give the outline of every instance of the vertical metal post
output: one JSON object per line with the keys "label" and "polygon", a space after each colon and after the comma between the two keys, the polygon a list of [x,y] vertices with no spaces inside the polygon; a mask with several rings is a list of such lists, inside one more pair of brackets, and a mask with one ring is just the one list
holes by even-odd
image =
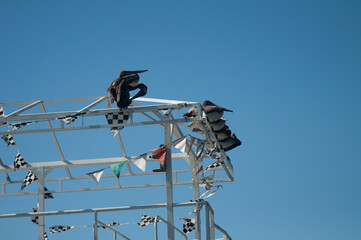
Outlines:
{"label": "vertical metal post", "polygon": [[209,209],[209,204],[206,204],[205,207],[205,213],[206,229],[206,240],[211,240],[210,235],[211,235],[210,230],[210,224]]}
{"label": "vertical metal post", "polygon": [[94,240],[98,240],[98,226],[97,228],[98,222],[98,212],[95,211],[94,214],[94,219],[93,232]]}
{"label": "vertical metal post", "polygon": [[[208,213],[208,217],[206,214],[206,221],[208,221],[209,232],[209,240],[213,240],[215,239],[215,235],[214,220],[214,212],[208,202],[206,205],[206,213]],[[208,240],[208,234],[207,236],[207,240]]]}
{"label": "vertical metal post", "polygon": [[173,201],[173,195],[172,172],[171,145],[172,140],[171,129],[171,124],[167,123],[166,123],[164,128],[165,138],[166,154],[165,158],[166,174],[166,182],[167,204],[167,221],[172,224],[172,225],[168,224],[167,227],[168,236],[168,240],[174,240],[175,238],[175,234],[174,229],[172,226],[174,223]]}
{"label": "vertical metal post", "polygon": [[158,216],[156,216],[155,219],[154,226],[155,240],[158,240],[158,230],[157,226],[158,220]]}
{"label": "vertical metal post", "polygon": [[[36,175],[37,175],[38,181],[38,211],[40,212],[44,212],[44,202],[45,204],[44,197],[44,168],[40,166],[39,170]],[[39,240],[44,240],[44,220],[44,216],[39,216],[38,219],[38,230]]]}
{"label": "vertical metal post", "polygon": [[114,240],[117,240],[117,235],[115,231],[114,234]]}

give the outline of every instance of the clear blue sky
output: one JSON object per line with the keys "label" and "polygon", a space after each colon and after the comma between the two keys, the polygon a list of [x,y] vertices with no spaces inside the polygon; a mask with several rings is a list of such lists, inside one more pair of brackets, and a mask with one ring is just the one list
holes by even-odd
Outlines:
{"label": "clear blue sky", "polygon": [[[148,87],[148,97],[202,102],[207,99],[233,110],[227,117],[231,128],[243,142],[243,146],[229,152],[235,171],[235,182],[226,184],[215,196],[209,199],[216,213],[216,222],[227,230],[234,239],[261,240],[301,240],[338,239],[361,240],[361,13],[361,1],[107,1],[0,1],[0,102],[12,102],[45,99],[73,98],[106,95],[105,90],[121,70],[150,69],[141,78]],[[155,188],[141,193],[137,190],[109,191],[74,194],[55,194],[55,200],[47,200],[46,210],[87,208],[165,202],[165,195],[153,196],[157,191],[163,193],[165,189]],[[73,152],[66,134],[59,137],[69,159],[97,156],[115,157],[120,154],[119,148],[100,155],[108,147],[94,148],[82,132],[75,137],[82,142],[81,151]],[[36,239],[37,228],[27,218],[20,221],[23,228],[16,226],[16,220],[0,221],[1,234],[8,239]],[[0,198],[0,213],[27,212],[34,206],[36,197]],[[40,151],[32,152],[31,137],[19,138],[19,148],[32,159],[47,159],[54,156],[49,149],[42,150],[43,145],[33,146]],[[159,143],[149,136],[144,136],[151,141],[138,147],[136,136],[125,128],[124,134],[129,142],[129,153],[136,155],[152,149]],[[74,229],[67,232],[52,235],[50,239],[79,239],[91,236],[91,229]],[[92,219],[53,217],[48,220],[49,224],[87,225]],[[0,144],[0,157],[9,165],[12,161],[10,149]],[[186,186],[175,190],[175,201],[188,201],[181,194],[192,192]],[[115,215],[107,219],[121,222],[134,221],[134,216]],[[150,202],[138,200],[146,195]],[[153,234],[151,226],[146,232]]]}

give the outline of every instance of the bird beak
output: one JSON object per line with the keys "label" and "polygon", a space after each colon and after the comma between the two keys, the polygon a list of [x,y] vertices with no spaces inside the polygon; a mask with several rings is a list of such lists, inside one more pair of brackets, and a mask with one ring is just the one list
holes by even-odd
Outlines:
{"label": "bird beak", "polygon": [[142,73],[147,71],[149,70],[137,70],[135,71],[124,71],[128,74],[135,74]]}

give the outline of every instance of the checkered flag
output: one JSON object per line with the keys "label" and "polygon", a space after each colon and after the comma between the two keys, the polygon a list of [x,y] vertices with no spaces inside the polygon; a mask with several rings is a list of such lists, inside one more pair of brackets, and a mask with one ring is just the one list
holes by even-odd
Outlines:
{"label": "checkered flag", "polygon": [[44,231],[44,240],[49,240],[49,239],[45,230]]}
{"label": "checkered flag", "polygon": [[[32,216],[31,218],[31,222],[35,223],[36,224],[40,224],[38,222],[38,218],[40,217],[36,216]],[[38,211],[38,210],[37,206],[36,208],[33,208],[33,211],[34,213]]]}
{"label": "checkered flag", "polygon": [[38,179],[32,171],[29,171],[29,172],[25,178],[22,184],[21,189],[20,191],[24,189],[25,187],[29,185],[33,182],[37,180],[38,180]]}
{"label": "checkered flag", "polygon": [[47,192],[48,190],[45,186],[44,189],[44,199],[53,199],[54,198],[52,194],[52,193]]}
{"label": "checkered flag", "polygon": [[74,115],[76,116],[71,116],[63,118],[62,121],[64,121],[69,127],[79,116]]}
{"label": "checkered flag", "polygon": [[183,228],[183,232],[186,234],[187,234],[195,229],[195,219],[184,218]]}
{"label": "checkered flag", "polygon": [[12,127],[13,127],[13,131],[14,131],[20,128],[28,125],[32,123],[34,123],[34,121],[30,121],[32,122],[26,122],[11,124],[8,125]]}
{"label": "checkered flag", "polygon": [[155,219],[155,218],[148,215],[142,215],[142,217],[139,223],[136,223],[141,227],[146,226],[154,223]]}
{"label": "checkered flag", "polygon": [[[120,112],[118,113],[109,113],[105,115],[107,121],[109,125],[118,124],[122,124],[127,122],[129,118],[129,113],[125,112]],[[111,130],[114,134],[115,136],[119,131],[125,127],[112,127]]]}
{"label": "checkered flag", "polygon": [[215,162],[212,164],[206,167],[205,171],[207,171],[217,167],[221,165],[222,163],[223,165],[223,161],[218,161],[216,162]]}
{"label": "checkered flag", "polygon": [[[119,226],[124,224],[121,223],[112,222],[110,223],[105,225],[108,226]],[[106,227],[102,225],[101,226],[97,226],[102,228],[105,229],[106,229]]]}
{"label": "checkered flag", "polygon": [[25,165],[27,164],[25,160],[20,153],[17,153],[17,154],[14,161],[14,167],[15,169],[19,169],[20,167]]}
{"label": "checkered flag", "polygon": [[8,146],[13,145],[15,145],[16,144],[14,139],[13,138],[9,133],[8,135],[4,135],[1,137],[5,142],[5,144],[6,142]]}
{"label": "checkered flag", "polygon": [[66,231],[70,229],[74,228],[74,226],[69,226],[55,225],[57,226],[50,227],[50,234],[56,233],[60,233],[62,231]]}

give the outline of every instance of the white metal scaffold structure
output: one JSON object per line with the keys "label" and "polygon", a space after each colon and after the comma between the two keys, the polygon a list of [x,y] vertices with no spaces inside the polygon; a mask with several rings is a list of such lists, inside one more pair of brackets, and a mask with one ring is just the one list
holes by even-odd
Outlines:
{"label": "white metal scaffold structure", "polygon": [[[223,235],[223,239],[231,239],[226,231],[214,223],[213,210],[207,201],[177,203],[173,202],[173,185],[191,185],[193,189],[193,196],[195,200],[200,199],[200,184],[199,179],[196,175],[199,167],[194,149],[189,150],[189,154],[183,153],[172,153],[171,144],[174,135],[177,139],[185,136],[181,129],[189,130],[184,123],[198,121],[206,134],[207,141],[215,145],[218,149],[222,149],[209,123],[203,112],[202,104],[194,102],[177,101],[146,98],[138,98],[136,102],[142,102],[143,105],[133,103],[127,108],[120,111],[129,114],[129,118],[127,122],[120,124],[84,124],[80,126],[66,126],[61,119],[68,116],[80,116],[84,118],[90,118],[98,116],[103,116],[110,113],[120,113],[118,109],[112,108],[107,96],[97,97],[54,100],[41,100],[28,102],[0,103],[5,112],[0,118],[0,135],[8,135],[46,133],[50,133],[60,157],[61,161],[55,161],[28,163],[17,171],[30,170],[37,176],[38,192],[7,192],[7,185],[22,184],[22,180],[11,179],[8,172],[16,170],[13,165],[5,165],[0,159],[0,172],[5,175],[6,181],[0,182],[1,186],[0,197],[6,197],[32,195],[38,195],[38,212],[5,214],[0,213],[0,218],[34,217],[38,215],[39,225],[39,240],[44,240],[44,220],[45,216],[72,214],[90,213],[94,214],[94,228],[93,232],[94,240],[98,240],[98,226],[103,226],[114,232],[114,240],[119,236],[125,239],[130,239],[98,220],[98,213],[102,212],[157,208],[167,208],[167,220],[158,216],[155,218],[167,224],[167,231],[168,239],[175,239],[175,230],[179,231],[174,225],[174,207],[193,206],[198,207],[204,204],[206,219],[206,239],[215,239],[214,229],[219,230]],[[83,188],[65,188],[63,183],[67,181],[75,181],[88,179],[88,176],[72,176],[70,169],[74,167],[82,167],[114,164],[124,161],[128,172],[120,175],[122,177],[164,174],[150,171],[142,173],[134,173],[130,166],[130,158],[127,154],[120,134],[116,135],[124,157],[71,160],[66,160],[56,135],[57,132],[102,129],[108,129],[116,127],[125,127],[151,125],[160,126],[164,133],[164,143],[167,149],[165,161],[166,165],[165,176],[165,182],[130,185],[120,185],[118,178],[115,186]],[[51,211],[45,211],[44,204],[44,194],[118,189],[127,188],[157,187],[166,186],[166,203],[149,205],[106,208],[98,208],[83,210]],[[232,165],[223,150],[219,150],[218,155],[224,163],[213,170],[223,172],[225,177],[211,179],[209,183],[222,182],[232,182],[234,178]],[[50,104],[58,103],[88,102],[92,102],[79,110],[55,112],[47,112],[45,107]],[[7,123],[42,121],[47,123],[47,128],[35,125],[29,130],[18,130],[14,131],[6,128]],[[176,117],[172,114],[172,110],[185,110],[192,107],[197,107],[197,117]],[[195,216],[195,238],[201,240],[201,223],[200,211],[196,211]],[[176,160],[184,160],[190,165],[188,169],[172,170],[172,162]],[[48,174],[55,169],[64,169],[68,177],[47,178]],[[45,182],[58,182],[58,189],[44,192]],[[193,181],[182,181],[178,179],[178,174],[191,174]],[[40,106],[41,112],[24,113],[30,109],[34,110],[34,106]],[[101,109],[95,107],[101,103],[106,104],[107,108]],[[6,114],[9,107],[21,108]],[[148,156],[146,162],[153,162],[157,160]],[[102,178],[114,178],[114,175],[103,175]],[[157,220],[155,226],[155,239],[158,239],[157,234]],[[181,235],[187,239],[187,235]]]}

